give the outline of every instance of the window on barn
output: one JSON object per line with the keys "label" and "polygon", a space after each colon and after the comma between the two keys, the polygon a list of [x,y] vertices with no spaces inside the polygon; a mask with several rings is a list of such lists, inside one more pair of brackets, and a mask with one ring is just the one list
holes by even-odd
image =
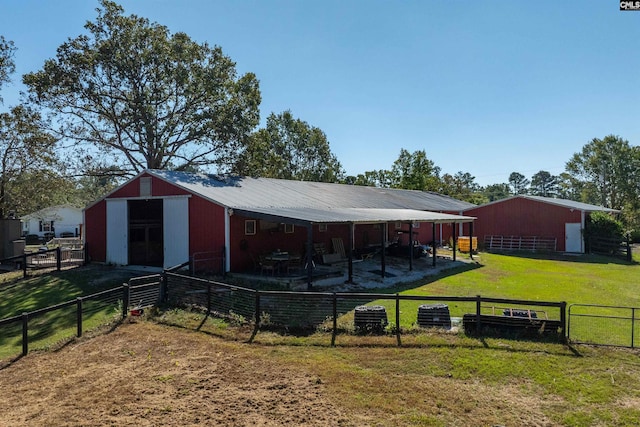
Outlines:
{"label": "window on barn", "polygon": [[245,235],[255,235],[256,233],[256,220],[245,220]]}
{"label": "window on barn", "polygon": [[400,221],[396,221],[395,224],[395,229],[397,230],[402,228],[402,222]]}
{"label": "window on barn", "polygon": [[327,230],[327,224],[319,224],[318,226],[319,232],[326,232]]}
{"label": "window on barn", "polygon": [[294,233],[294,225],[292,224],[286,224],[285,222],[284,227],[284,232],[287,233]]}

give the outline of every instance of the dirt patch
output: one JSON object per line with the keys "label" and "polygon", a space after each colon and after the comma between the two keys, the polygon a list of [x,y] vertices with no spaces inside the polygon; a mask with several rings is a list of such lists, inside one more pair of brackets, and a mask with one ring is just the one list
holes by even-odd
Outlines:
{"label": "dirt patch", "polygon": [[350,418],[328,398],[322,382],[311,375],[288,366],[277,366],[261,354],[259,347],[252,347],[247,351],[234,351],[234,344],[220,341],[201,333],[184,332],[146,322],[123,325],[110,334],[72,343],[56,352],[31,354],[0,370],[0,411],[3,415],[0,424],[13,426],[50,425],[63,426],[88,425],[185,426],[189,425],[256,426],[297,425],[303,426],[328,425],[351,425]]}

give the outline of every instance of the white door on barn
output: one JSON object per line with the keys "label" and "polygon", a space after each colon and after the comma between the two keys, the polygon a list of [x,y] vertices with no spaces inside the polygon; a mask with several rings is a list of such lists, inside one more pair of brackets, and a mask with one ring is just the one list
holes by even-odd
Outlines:
{"label": "white door on barn", "polygon": [[106,199],[106,262],[111,264],[120,265],[128,265],[128,207],[126,199]]}
{"label": "white door on barn", "polygon": [[581,223],[565,223],[565,252],[583,253],[582,236],[582,230]]}
{"label": "white door on barn", "polygon": [[164,198],[163,207],[164,214],[163,218],[164,240],[164,268],[170,268],[188,261],[189,257],[189,199],[186,197],[178,197],[174,198]]}

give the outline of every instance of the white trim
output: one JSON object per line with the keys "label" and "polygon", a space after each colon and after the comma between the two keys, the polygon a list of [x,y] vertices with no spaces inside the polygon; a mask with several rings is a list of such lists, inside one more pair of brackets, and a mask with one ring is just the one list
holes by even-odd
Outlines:
{"label": "white trim", "polygon": [[226,207],[224,208],[225,212],[224,229],[225,253],[225,272],[230,271],[230,239],[231,241],[230,234],[230,218],[233,213],[233,209],[232,209]]}

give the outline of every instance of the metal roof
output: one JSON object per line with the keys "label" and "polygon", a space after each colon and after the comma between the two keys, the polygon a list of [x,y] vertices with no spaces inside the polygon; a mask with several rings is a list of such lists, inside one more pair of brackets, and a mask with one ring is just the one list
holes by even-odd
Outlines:
{"label": "metal roof", "polygon": [[455,223],[471,222],[476,218],[474,217],[406,209],[347,208],[324,209],[304,208],[253,208],[249,210],[238,209],[232,211],[246,215],[261,215],[277,222],[285,219],[303,223],[343,223],[347,222],[358,223],[376,223],[393,221],[412,222],[449,223]]}
{"label": "metal roof", "polygon": [[[489,205],[499,203],[518,198],[521,198],[555,205],[586,212],[593,212],[600,211],[602,212],[617,213],[621,211],[605,207],[579,202],[565,199],[528,195],[517,195],[511,197],[494,201],[477,207],[483,207]],[[462,210],[467,211],[475,209],[475,206]]]}
{"label": "metal roof", "polygon": [[430,192],[328,183],[312,182],[265,178],[237,177],[220,177],[209,175],[159,170],[147,170],[148,173],[226,207],[237,209],[313,208],[318,209],[358,208],[375,209],[410,209],[420,211],[435,211],[460,212],[476,205],[446,196]]}
{"label": "metal roof", "polygon": [[474,217],[446,214],[437,211],[458,212],[475,205],[435,193],[411,190],[390,189],[340,184],[298,181],[266,178],[236,177],[220,177],[212,175],[162,170],[145,170],[149,174],[232,210],[237,213],[249,216],[256,216],[273,221],[287,220],[298,224],[319,223],[371,223],[392,221],[446,223],[474,221]]}

